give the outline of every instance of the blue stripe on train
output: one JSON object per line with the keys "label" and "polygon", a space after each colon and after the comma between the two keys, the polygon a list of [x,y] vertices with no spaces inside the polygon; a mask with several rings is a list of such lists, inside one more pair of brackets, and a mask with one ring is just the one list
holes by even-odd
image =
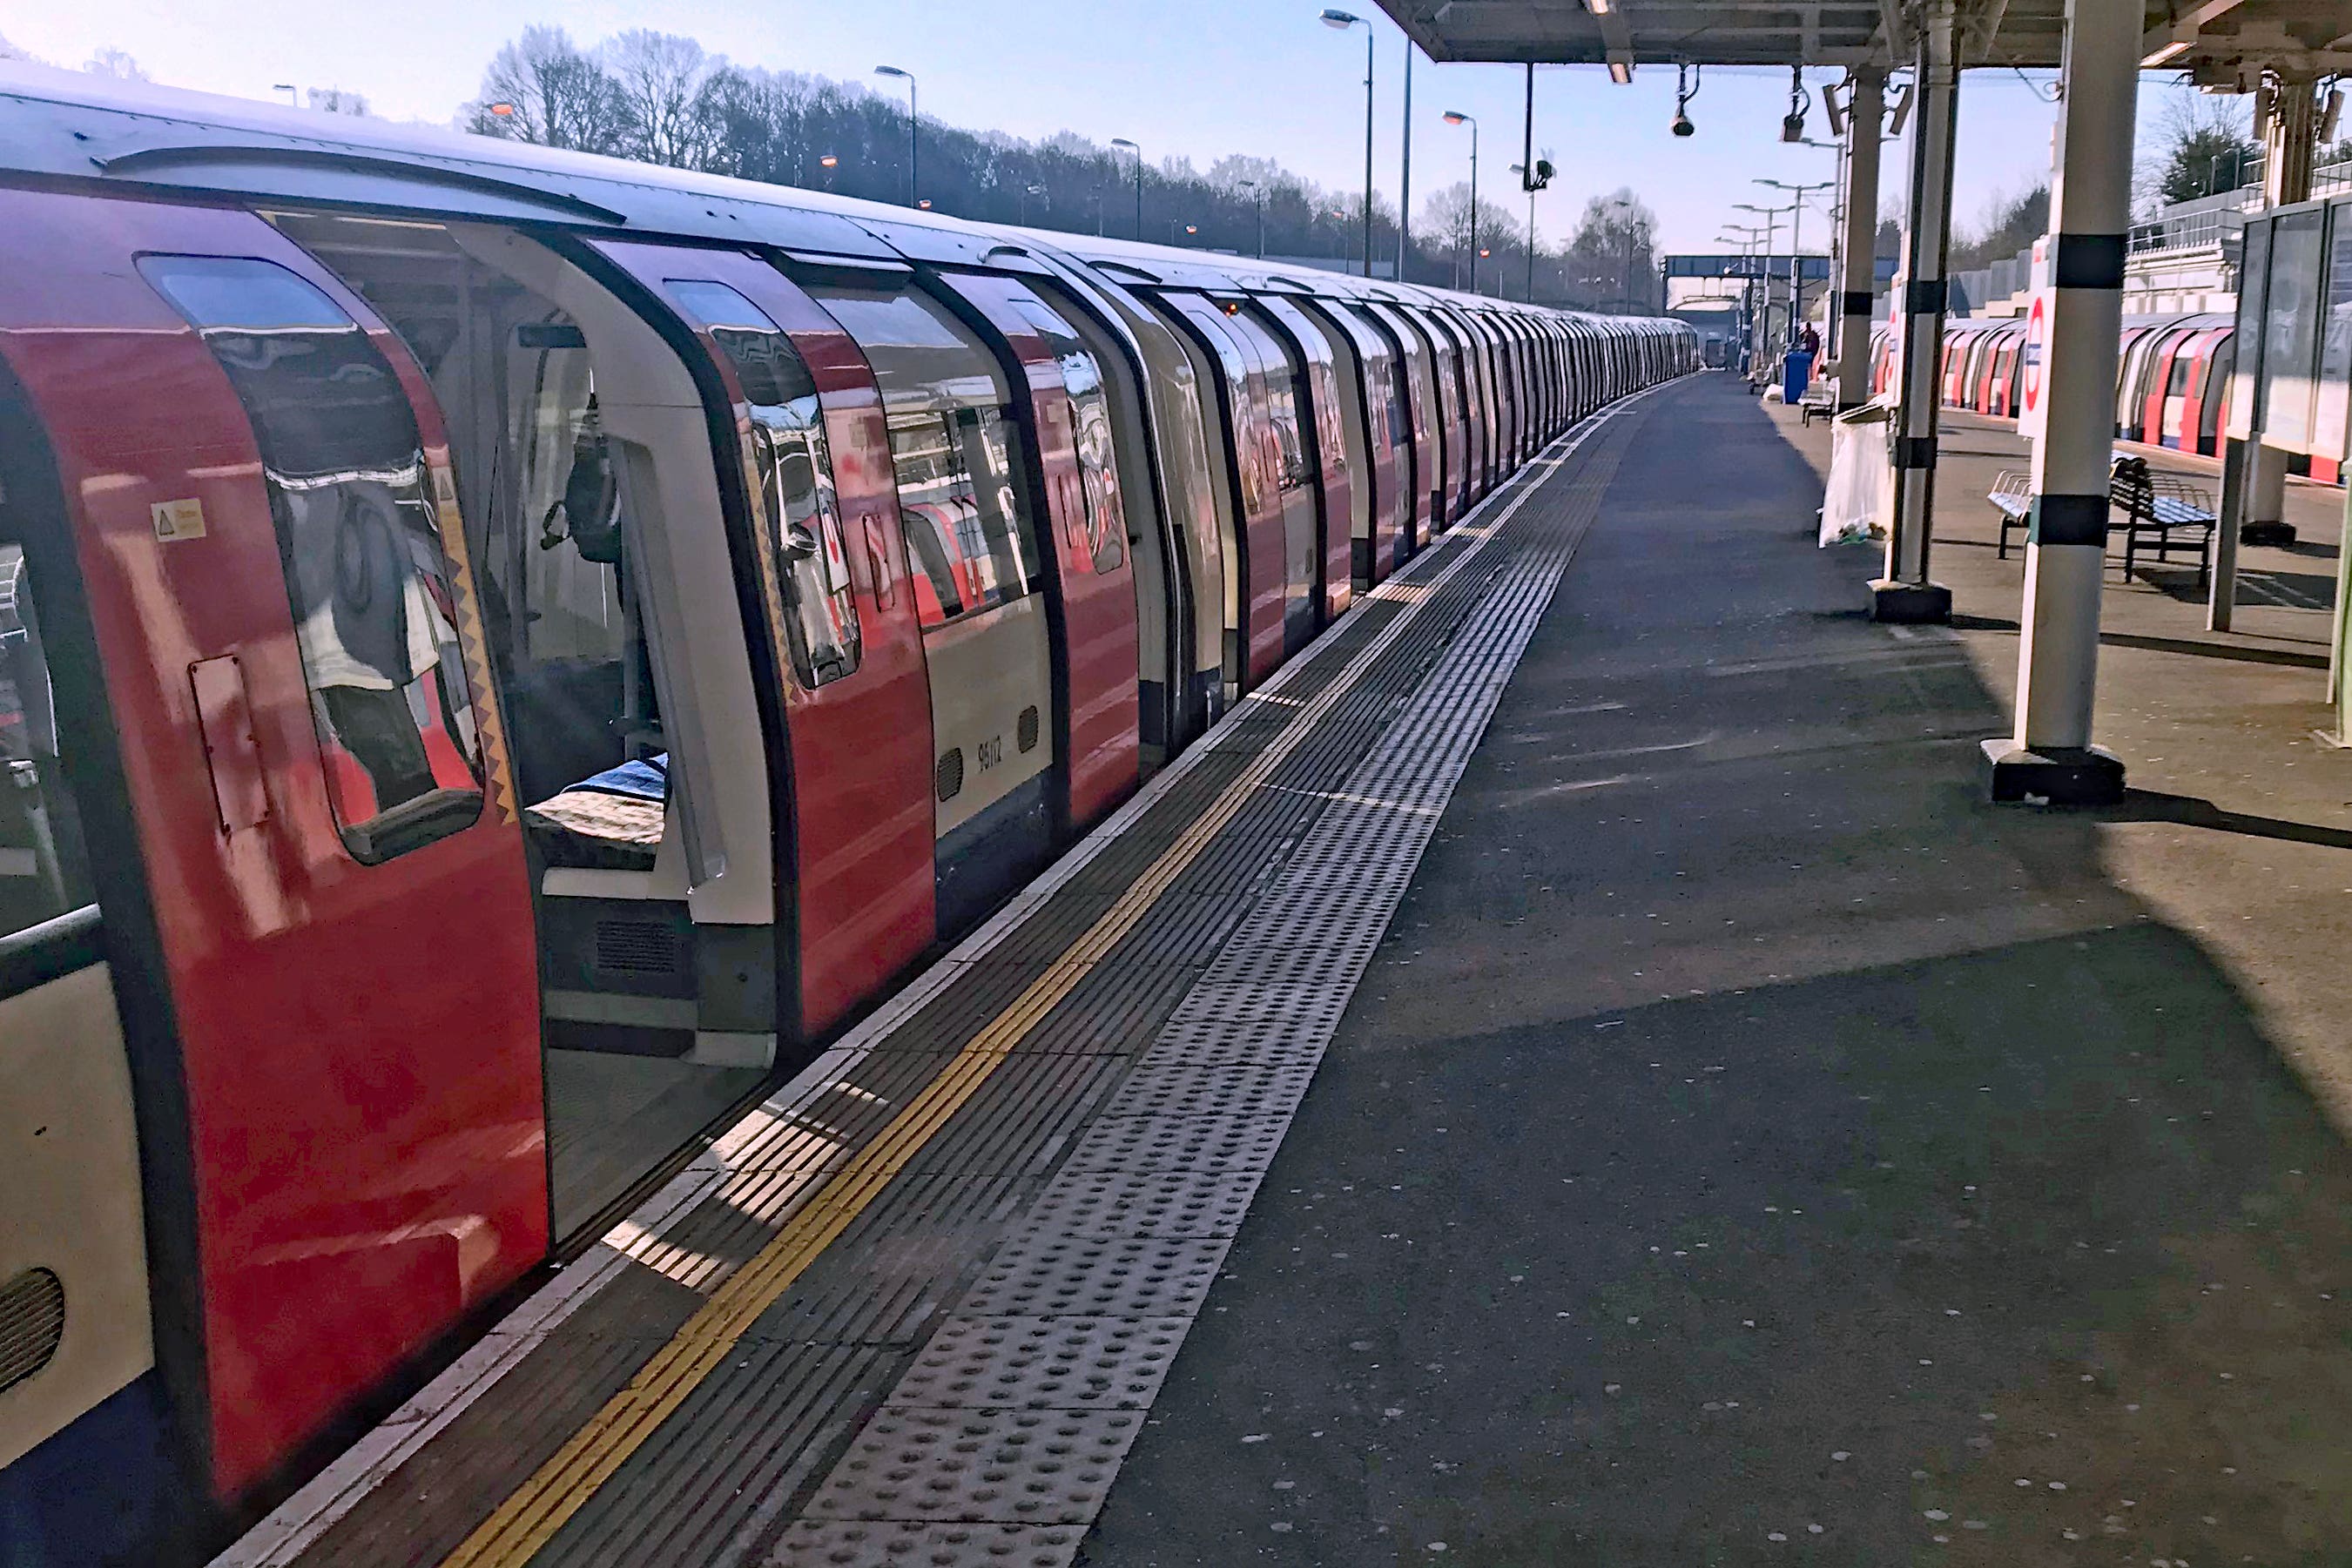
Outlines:
{"label": "blue stripe on train", "polygon": [[189,1520],[164,1437],[164,1402],[159,1378],[151,1369],[0,1472],[0,1568],[96,1568],[100,1565],[152,1564],[163,1557],[165,1531]]}

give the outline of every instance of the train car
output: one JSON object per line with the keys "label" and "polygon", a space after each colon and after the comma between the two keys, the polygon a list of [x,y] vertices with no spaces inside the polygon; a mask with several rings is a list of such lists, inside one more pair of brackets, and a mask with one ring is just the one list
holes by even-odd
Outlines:
{"label": "train car", "polygon": [[679,1161],[699,1134],[772,1085],[1114,809],[1147,776],[1567,426],[1570,416],[1695,365],[1683,325],[1583,318],[1187,251],[992,227],[767,185],[13,66],[0,67],[0,1101],[25,1111],[0,1132],[0,1561],[19,1564],[169,1562],[202,1553],[239,1511],[267,1502]]}

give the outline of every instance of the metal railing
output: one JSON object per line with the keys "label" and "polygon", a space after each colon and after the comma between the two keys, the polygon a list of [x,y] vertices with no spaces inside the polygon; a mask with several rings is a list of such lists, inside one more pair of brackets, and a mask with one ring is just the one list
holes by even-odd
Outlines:
{"label": "metal railing", "polygon": [[[2133,225],[2129,234],[2128,251],[2135,256],[2169,250],[2181,250],[2226,245],[2235,241],[2242,225],[2243,214],[2237,211],[2209,209]],[[2352,175],[2352,165],[2347,165],[2347,175]]]}

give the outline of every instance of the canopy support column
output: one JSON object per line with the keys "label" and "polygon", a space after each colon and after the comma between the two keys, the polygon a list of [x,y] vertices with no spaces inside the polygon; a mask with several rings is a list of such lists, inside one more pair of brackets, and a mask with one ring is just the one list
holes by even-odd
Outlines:
{"label": "canopy support column", "polygon": [[1846,183],[1839,305],[1837,407],[1843,412],[1870,397],[1870,354],[1874,285],[1880,152],[1884,103],[1884,71],[1876,66],[1863,66],[1853,70],[1847,111]]}
{"label": "canopy support column", "polygon": [[1883,578],[1872,582],[1872,619],[1890,622],[1947,622],[1950,616],[1951,592],[1927,578],[1938,423],[1958,85],[1956,7],[1952,0],[1929,0],[1919,26],[1909,210],[1906,236],[1905,295],[1896,306],[1904,312],[1900,376],[1900,408],[1894,427],[1895,509]]}
{"label": "canopy support column", "polygon": [[2043,375],[2047,427],[2034,447],[2014,736],[1982,743],[1993,800],[2079,805],[2113,804],[2125,793],[2122,761],[2092,743],[2114,433],[2114,392],[2130,209],[2134,121],[2143,14],[2140,0],[2069,0],[2057,173],[2053,191],[2047,361]]}

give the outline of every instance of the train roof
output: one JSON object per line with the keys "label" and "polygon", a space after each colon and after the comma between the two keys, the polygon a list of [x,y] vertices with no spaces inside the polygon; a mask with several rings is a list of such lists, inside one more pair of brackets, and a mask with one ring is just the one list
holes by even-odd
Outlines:
{"label": "train roof", "polygon": [[1543,313],[1637,334],[1689,329],[1666,319],[1581,316],[1498,299],[1198,250],[988,224],[819,192],[480,136],[431,126],[337,115],[18,62],[0,62],[0,167],[42,182],[110,187],[138,194],[201,194],[497,221],[555,223],[583,230],[772,246],[805,260],[887,266],[926,263],[1041,271],[1033,246],[1078,257],[1116,276],[1185,287],[1443,303],[1486,311]]}

